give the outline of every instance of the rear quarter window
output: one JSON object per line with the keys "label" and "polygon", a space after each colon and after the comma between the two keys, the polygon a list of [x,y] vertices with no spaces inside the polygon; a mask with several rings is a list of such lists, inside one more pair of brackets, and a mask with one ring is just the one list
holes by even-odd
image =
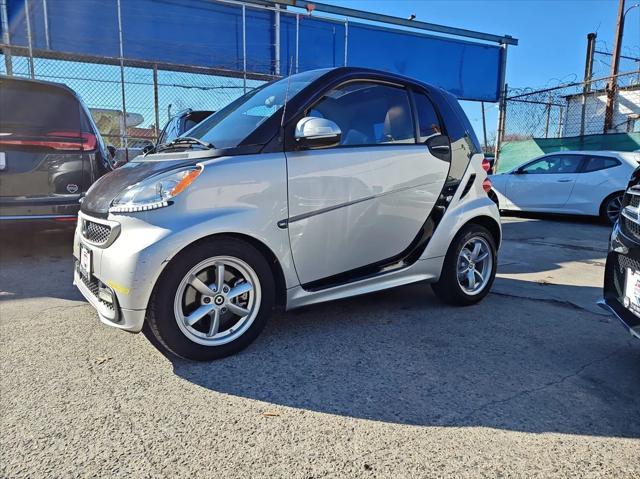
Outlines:
{"label": "rear quarter window", "polygon": [[614,158],[608,157],[593,156],[587,159],[583,172],[593,172],[610,168],[618,166],[621,164],[620,161]]}

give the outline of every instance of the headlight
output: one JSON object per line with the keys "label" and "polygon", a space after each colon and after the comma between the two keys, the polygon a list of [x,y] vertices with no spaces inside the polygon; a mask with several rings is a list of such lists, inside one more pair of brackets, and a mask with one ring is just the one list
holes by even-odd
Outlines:
{"label": "headlight", "polygon": [[171,205],[170,200],[178,195],[186,189],[200,174],[203,170],[202,166],[187,168],[172,172],[163,176],[154,177],[131,186],[126,189],[117,196],[112,202],[109,211],[113,213],[146,211],[160,208]]}

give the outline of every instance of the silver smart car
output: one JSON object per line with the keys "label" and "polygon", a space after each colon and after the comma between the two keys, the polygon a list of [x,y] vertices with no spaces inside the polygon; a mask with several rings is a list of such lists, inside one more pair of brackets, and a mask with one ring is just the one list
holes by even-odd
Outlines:
{"label": "silver smart car", "polygon": [[488,166],[469,122],[454,96],[439,89],[401,76],[360,68],[338,68],[305,72],[266,84],[244,95],[156,153],[137,158],[97,181],[83,200],[74,242],[75,284],[96,309],[101,322],[132,332],[144,331],[169,352],[188,359],[209,360],[233,354],[250,344],[264,327],[276,304],[286,309],[376,291],[418,281],[430,281],[437,296],[449,304],[468,305],[478,302],[489,292],[495,276],[501,233],[498,208],[487,195],[490,188],[486,173]]}

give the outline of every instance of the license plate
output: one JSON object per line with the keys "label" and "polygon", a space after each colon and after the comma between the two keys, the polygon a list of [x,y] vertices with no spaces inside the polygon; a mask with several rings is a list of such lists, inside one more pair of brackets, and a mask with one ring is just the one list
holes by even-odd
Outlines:
{"label": "license plate", "polygon": [[82,245],[80,245],[80,269],[84,276],[90,276],[91,272],[91,251]]}
{"label": "license plate", "polygon": [[625,307],[638,316],[640,316],[640,273],[629,268],[627,268],[625,282],[625,296],[624,303]]}

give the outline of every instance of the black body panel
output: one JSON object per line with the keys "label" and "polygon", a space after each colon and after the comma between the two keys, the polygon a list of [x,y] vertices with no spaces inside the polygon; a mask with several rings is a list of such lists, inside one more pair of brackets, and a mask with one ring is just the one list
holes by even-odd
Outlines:
{"label": "black body panel", "polygon": [[[610,245],[606,263],[603,293],[605,303],[612,309],[628,330],[634,330],[636,336],[640,336],[640,318],[625,306],[625,283],[627,268],[640,273],[640,224],[622,215],[614,226],[610,241]],[[631,194],[627,192],[624,197],[623,208],[629,206],[635,208],[640,206],[640,196]],[[640,167],[633,172],[628,188],[637,187],[640,183]]]}

